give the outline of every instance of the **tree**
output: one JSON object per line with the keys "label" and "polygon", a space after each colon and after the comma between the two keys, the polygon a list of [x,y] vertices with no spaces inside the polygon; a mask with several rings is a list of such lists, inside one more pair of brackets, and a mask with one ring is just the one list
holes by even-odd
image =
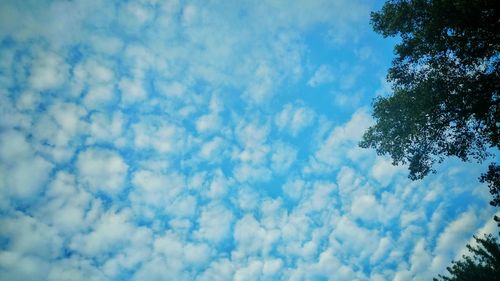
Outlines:
{"label": "tree", "polygon": [[491,235],[484,235],[484,238],[473,237],[479,246],[473,247],[467,244],[467,249],[473,256],[463,256],[461,260],[452,262],[452,266],[447,268],[449,277],[440,275],[432,280],[437,281],[491,281],[500,280],[500,245],[496,238]]}
{"label": "tree", "polygon": [[[429,173],[434,171],[433,165],[442,161],[447,157],[454,156],[464,161],[476,160],[480,162],[492,156],[491,152],[500,150],[500,115],[499,111],[500,67],[500,13],[497,1],[487,0],[392,0],[385,3],[381,11],[371,13],[371,22],[375,31],[386,37],[399,37],[400,41],[395,47],[395,57],[386,77],[392,85],[393,91],[392,95],[376,97],[373,104],[373,117],[377,122],[366,131],[360,144],[363,148],[374,147],[379,155],[390,155],[395,165],[408,163],[409,168],[409,177],[414,180],[423,178]],[[492,174],[500,169],[495,163],[489,167]],[[499,177],[492,177],[496,182],[496,187],[498,192]]]}
{"label": "tree", "polygon": [[[480,181],[484,183],[485,182],[487,183],[490,190],[491,196],[492,194],[494,200],[490,201],[490,205],[498,207],[500,206],[500,166],[496,165],[496,163],[492,163],[489,167],[488,172],[484,174],[480,177]],[[495,215],[494,219],[498,224],[499,228],[500,226],[500,217],[499,217]]]}

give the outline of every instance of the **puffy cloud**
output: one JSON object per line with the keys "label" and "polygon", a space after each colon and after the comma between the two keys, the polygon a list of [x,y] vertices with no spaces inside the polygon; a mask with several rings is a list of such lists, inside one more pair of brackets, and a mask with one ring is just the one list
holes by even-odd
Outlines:
{"label": "puffy cloud", "polygon": [[310,165],[306,169],[307,172],[321,171],[323,166],[329,167],[334,166],[338,166],[345,158],[350,159],[349,155],[354,153],[357,148],[357,144],[361,139],[363,133],[373,122],[366,109],[367,108],[361,108],[355,112],[347,123],[333,128],[325,139],[321,140],[316,151],[310,161]]}
{"label": "puffy cloud", "polygon": [[170,204],[166,207],[168,213],[173,215],[177,217],[191,217],[195,214],[196,210],[197,202],[196,197],[188,195],[186,196],[181,196],[177,198]]}
{"label": "puffy cloud", "polygon": [[49,107],[46,114],[41,114],[36,120],[31,132],[36,142],[36,147],[53,161],[59,163],[67,163],[73,156],[79,143],[82,134],[86,128],[85,122],[83,121],[86,111],[82,106],[74,103],[59,101],[54,101]]}
{"label": "puffy cloud", "polygon": [[11,216],[3,216],[0,220],[2,227],[0,231],[0,239],[8,242],[0,252],[0,278],[13,279],[22,278],[27,280],[31,280],[39,278],[47,278],[51,266],[50,262],[62,257],[63,251],[63,238],[58,234],[56,230],[47,225],[42,223],[31,217],[19,212],[17,212]]}
{"label": "puffy cloud", "polygon": [[398,173],[402,172],[403,168],[402,167],[394,166],[390,160],[379,157],[374,164],[373,168],[372,166],[371,174],[381,185],[385,187],[386,186],[392,181],[394,176]]}
{"label": "puffy cloud", "polygon": [[215,203],[203,207],[200,215],[197,221],[199,226],[197,230],[193,234],[197,239],[206,240],[213,243],[219,243],[228,237],[230,234],[231,227],[234,216],[232,212],[219,203],[220,204]]}
{"label": "puffy cloud", "polygon": [[222,259],[213,261],[209,266],[203,273],[198,276],[197,280],[201,281],[220,280],[231,280],[233,275],[234,267],[233,263],[227,259]]}
{"label": "puffy cloud", "polygon": [[72,103],[56,102],[55,101],[49,109],[50,122],[58,127],[55,128],[51,125],[41,123],[40,127],[36,127],[36,131],[42,139],[47,141],[52,144],[57,145],[68,145],[69,142],[73,140],[78,133],[84,126],[81,120],[86,112],[81,106]]}
{"label": "puffy cloud", "polygon": [[121,97],[123,102],[127,105],[136,102],[140,101],[146,98],[147,94],[143,87],[142,82],[139,78],[134,79],[124,78],[119,83],[119,88],[121,92],[122,96]]}
{"label": "puffy cloud", "polygon": [[218,128],[219,127],[220,119],[218,115],[213,113],[212,113],[201,116],[196,122],[196,127],[199,132],[212,132]]}
{"label": "puffy cloud", "polygon": [[312,87],[316,87],[326,83],[332,82],[335,78],[335,77],[332,70],[330,66],[326,65],[321,65],[314,73],[312,77],[308,80],[307,85],[308,85]]}
{"label": "puffy cloud", "polygon": [[313,110],[305,106],[288,104],[284,106],[283,110],[276,115],[275,120],[276,124],[280,130],[287,130],[293,136],[295,136],[301,132],[305,128],[311,124],[314,120],[315,114]]}
{"label": "puffy cloud", "polygon": [[276,74],[270,66],[265,62],[261,62],[256,68],[253,73],[253,77],[247,89],[246,88],[245,96],[249,98],[253,102],[257,104],[263,103],[273,96],[275,90],[274,87],[274,81],[272,81],[276,79]]}
{"label": "puffy cloud", "polygon": [[293,165],[296,160],[297,156],[297,149],[292,146],[281,142],[277,142],[273,147],[274,152],[271,157],[271,165],[272,169],[278,172],[286,172]]}
{"label": "puffy cloud", "polygon": [[271,171],[267,168],[259,166],[254,166],[246,164],[242,164],[235,167],[233,174],[236,179],[240,182],[263,182],[268,181],[271,177]]}
{"label": "puffy cloud", "polygon": [[4,217],[1,219],[2,229],[0,233],[3,239],[9,239],[8,247],[4,250],[25,256],[31,256],[49,259],[60,257],[62,253],[62,239],[58,234],[56,230],[47,225],[40,222],[29,216],[20,213],[16,213],[10,217]]}
{"label": "puffy cloud", "polygon": [[171,154],[181,153],[186,143],[186,137],[183,129],[173,124],[152,120],[145,120],[145,121],[132,125],[134,133],[134,145],[140,149],[153,149],[161,153],[173,153]]}
{"label": "puffy cloud", "polygon": [[153,281],[170,280],[172,279],[181,281],[186,280],[190,280],[189,275],[185,272],[182,269],[181,261],[172,260],[168,260],[162,257],[156,257],[151,260],[144,262],[140,268],[133,274],[132,280],[151,280]]}
{"label": "puffy cloud", "polygon": [[106,280],[108,277],[105,276],[103,272],[94,266],[92,264],[91,260],[87,260],[73,257],[71,258],[59,260],[54,262],[48,274],[47,280],[54,281],[72,280],[79,281],[89,280],[93,281],[97,281]]}
{"label": "puffy cloud", "polygon": [[238,140],[243,146],[248,147],[255,147],[260,146],[267,141],[268,136],[269,132],[269,126],[265,124],[259,124],[258,122],[254,121],[247,122],[244,120],[238,123],[235,134]]}
{"label": "puffy cloud", "polygon": [[432,278],[432,274],[429,274],[429,267],[432,260],[431,254],[427,250],[426,252],[426,248],[425,239],[420,239],[415,246],[413,253],[410,259],[411,267],[411,271],[415,277],[423,277],[427,275],[428,278]]}
{"label": "puffy cloud", "polygon": [[101,255],[113,253],[116,248],[127,242],[131,234],[134,230],[134,226],[129,222],[128,213],[126,212],[118,212],[110,211],[105,213],[104,213],[94,225],[92,231],[87,234],[79,235],[75,237],[70,246],[72,248],[91,258],[96,258],[101,256]]}
{"label": "puffy cloud", "polygon": [[106,114],[101,112],[97,112],[92,114],[90,118],[89,130],[90,132],[90,138],[86,140],[88,144],[105,143],[114,143],[118,146],[122,146],[125,141],[122,137],[123,129],[125,121],[125,118],[121,112],[115,112],[112,114]]}
{"label": "puffy cloud", "polygon": [[32,70],[31,75],[29,81],[30,85],[34,90],[41,91],[52,90],[56,88],[61,86],[67,79],[69,73],[68,66],[61,57],[56,54],[48,52],[39,51],[37,57],[31,69]]}
{"label": "puffy cloud", "polygon": [[126,181],[126,177],[128,166],[119,154],[111,150],[91,148],[81,152],[78,156],[76,165],[81,183],[89,188],[92,192],[102,192],[109,195],[116,195],[122,191],[125,187]]}
{"label": "puffy cloud", "polygon": [[234,231],[234,238],[237,244],[237,248],[232,254],[234,258],[244,258],[248,256],[258,255],[259,256],[268,256],[274,245],[280,237],[280,232],[276,230],[267,230],[263,227],[260,224],[252,215],[246,215],[236,223]]}
{"label": "puffy cloud", "polygon": [[473,229],[477,227],[477,215],[473,210],[469,210],[450,223],[438,237],[436,246],[434,250],[434,255],[431,265],[431,270],[437,273],[441,273],[440,271],[448,265],[457,253],[456,245],[465,245],[465,243],[469,238],[473,231]]}
{"label": "puffy cloud", "polygon": [[204,159],[211,161],[215,161],[219,158],[214,156],[218,156],[222,153],[220,153],[223,148],[224,143],[223,139],[219,137],[216,137],[211,140],[202,144],[200,151],[200,156]]}
{"label": "puffy cloud", "polygon": [[0,134],[0,157],[1,161],[0,168],[0,173],[2,179],[0,181],[0,189],[4,194],[12,196],[12,199],[25,201],[26,203],[35,199],[43,190],[44,185],[49,179],[49,175],[54,165],[36,154],[34,150],[24,135],[16,131],[7,131]]}
{"label": "puffy cloud", "polygon": [[[139,170],[132,175],[132,183],[136,188],[130,195],[131,201],[135,203],[134,205],[138,207],[141,206],[158,209],[164,209],[182,192],[185,187],[185,181],[183,177],[176,173],[166,174],[145,170]],[[177,203],[181,205],[187,204],[189,205],[189,201],[184,202],[182,200]],[[189,213],[187,211],[180,213]],[[189,206],[184,207],[189,208]]]}
{"label": "puffy cloud", "polygon": [[102,205],[100,201],[96,200],[87,192],[77,187],[75,176],[67,172],[60,172],[57,173],[48,186],[45,199],[40,205],[34,216],[41,221],[53,226],[58,231],[63,234],[73,234],[86,229],[94,222],[101,213]]}
{"label": "puffy cloud", "polygon": [[208,188],[204,194],[206,197],[214,199],[223,197],[228,192],[229,186],[229,185],[233,183],[231,179],[226,177],[223,172],[219,169],[214,171],[213,176],[208,186]]}
{"label": "puffy cloud", "polygon": [[[482,186],[474,186],[471,194],[436,175],[421,183],[408,183],[386,159],[356,147],[363,131],[373,121],[364,107],[349,115],[374,92],[384,63],[366,64],[366,60],[377,61],[379,54],[369,54],[356,38],[367,37],[370,4],[357,1],[276,1],[216,3],[144,0],[121,3],[106,1],[6,1],[0,2],[0,74],[0,264],[0,280],[266,280],[418,280],[420,273],[431,277],[463,251],[455,245],[466,243],[473,232],[494,230],[494,225],[484,226],[489,210],[477,211],[488,198],[478,192]],[[445,175],[460,182],[475,182],[476,175],[466,175],[453,163],[443,168]],[[325,84],[336,93],[319,96],[315,94]],[[353,45],[338,54],[337,48],[348,42]],[[445,199],[442,191],[453,188]],[[330,110],[331,102],[342,108]]]}

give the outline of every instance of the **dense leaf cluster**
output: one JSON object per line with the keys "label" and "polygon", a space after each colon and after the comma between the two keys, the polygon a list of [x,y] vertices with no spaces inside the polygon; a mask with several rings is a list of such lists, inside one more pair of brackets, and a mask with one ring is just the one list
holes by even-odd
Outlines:
{"label": "dense leaf cluster", "polygon": [[396,56],[388,74],[388,79],[393,86],[394,94],[375,98],[373,115],[377,123],[368,129],[360,145],[375,148],[379,154],[387,154],[391,156],[394,164],[409,164],[410,178],[419,179],[431,172],[433,164],[441,161],[448,156],[455,156],[464,161],[474,160],[481,161],[489,156],[488,151],[490,147],[500,148],[500,123],[499,102],[500,76],[500,13],[497,1],[485,0],[395,0],[387,2],[379,12],[372,13],[372,23],[374,30],[385,36],[399,36],[401,40],[395,47]]}
{"label": "dense leaf cluster", "polygon": [[470,245],[467,245],[467,249],[472,255],[468,256],[463,255],[462,260],[457,261],[453,261],[451,266],[447,268],[448,276],[440,275],[432,280],[437,281],[496,281],[500,280],[500,245],[497,239],[491,235],[486,235],[482,238],[474,237],[478,245],[474,247]]}

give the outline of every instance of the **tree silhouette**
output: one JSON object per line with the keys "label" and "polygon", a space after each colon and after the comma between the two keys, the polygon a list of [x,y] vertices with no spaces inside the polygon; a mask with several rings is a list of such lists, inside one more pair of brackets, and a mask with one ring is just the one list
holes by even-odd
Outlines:
{"label": "tree silhouette", "polygon": [[440,275],[432,280],[437,281],[496,281],[500,280],[500,245],[496,238],[491,235],[484,235],[484,238],[473,237],[479,246],[474,247],[468,244],[467,247],[468,251],[473,255],[469,256],[463,256],[461,261],[453,261],[451,267],[447,267],[448,276]]}
{"label": "tree silhouette", "polygon": [[[500,67],[500,15],[497,1],[485,0],[395,0],[386,2],[381,11],[372,13],[371,20],[374,30],[384,36],[400,36],[401,42],[395,46],[395,57],[387,77],[394,89],[393,95],[376,98],[373,105],[373,116],[377,122],[364,133],[360,146],[365,148],[372,147],[380,154],[387,154],[391,156],[394,164],[409,164],[409,177],[414,180],[422,178],[432,171],[434,163],[443,161],[446,157],[455,156],[464,161],[476,160],[480,162],[491,156],[490,148],[500,149],[500,115],[499,111]],[[490,169],[494,170],[499,168],[493,164]]]}

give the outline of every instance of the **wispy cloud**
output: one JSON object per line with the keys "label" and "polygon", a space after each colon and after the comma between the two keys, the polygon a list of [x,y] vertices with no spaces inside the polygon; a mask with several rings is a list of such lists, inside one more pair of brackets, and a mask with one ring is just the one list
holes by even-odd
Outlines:
{"label": "wispy cloud", "polygon": [[480,166],[446,162],[440,168],[442,172],[416,184],[407,180],[404,167],[394,168],[387,159],[356,147],[363,132],[372,122],[366,101],[387,86],[379,81],[385,65],[366,65],[366,60],[385,61],[391,59],[369,51],[382,46],[368,46],[370,29],[367,20],[371,4],[361,1],[277,1],[216,3],[142,0],[138,1],[2,1],[0,5],[0,241],[0,280],[316,280],[321,279],[350,280],[412,280],[442,272],[449,261],[463,251],[459,246],[478,230],[490,229],[490,210],[484,208],[487,198],[475,182]]}

